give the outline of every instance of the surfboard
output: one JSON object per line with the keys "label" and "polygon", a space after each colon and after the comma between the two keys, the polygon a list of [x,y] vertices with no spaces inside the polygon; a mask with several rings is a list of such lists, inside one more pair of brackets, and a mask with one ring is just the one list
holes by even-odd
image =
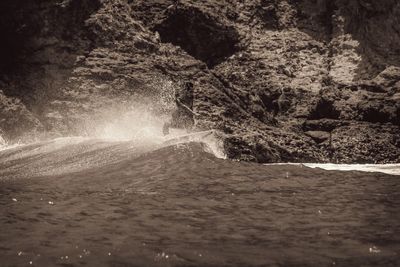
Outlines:
{"label": "surfboard", "polygon": [[216,132],[213,130],[206,130],[208,131],[203,131],[190,133],[178,135],[171,135],[171,134],[166,136],[166,140],[162,143],[165,145],[173,145],[173,144],[189,142],[196,141],[201,141],[213,135]]}

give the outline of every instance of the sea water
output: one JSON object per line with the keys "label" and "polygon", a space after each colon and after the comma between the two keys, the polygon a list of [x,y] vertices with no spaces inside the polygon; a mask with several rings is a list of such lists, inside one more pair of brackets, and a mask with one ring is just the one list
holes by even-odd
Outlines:
{"label": "sea water", "polygon": [[186,142],[164,143],[161,136],[154,142],[141,142],[116,138],[70,137],[17,146],[0,151],[0,266],[400,266],[400,181],[398,176],[381,173],[327,171],[318,168],[314,169],[301,165],[266,165],[226,160],[215,152],[215,144],[190,139]]}

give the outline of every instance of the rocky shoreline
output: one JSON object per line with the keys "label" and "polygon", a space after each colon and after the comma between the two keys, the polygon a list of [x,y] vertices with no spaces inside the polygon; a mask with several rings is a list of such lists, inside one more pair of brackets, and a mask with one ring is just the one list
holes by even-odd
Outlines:
{"label": "rocky shoreline", "polygon": [[82,134],[90,130],[89,122],[105,118],[110,110],[121,109],[139,101],[155,105],[155,112],[165,112],[164,101],[181,82],[190,81],[194,86],[193,109],[200,115],[196,120],[196,130],[216,129],[220,131],[229,158],[263,163],[276,162],[396,163],[400,162],[400,25],[400,2],[393,0],[374,1],[368,0],[282,0],[233,0],[205,1],[183,0],[179,1],[157,0],[51,0],[41,1],[5,0],[0,3],[0,33],[3,38],[0,49],[0,130],[4,138],[11,141],[28,138]]}

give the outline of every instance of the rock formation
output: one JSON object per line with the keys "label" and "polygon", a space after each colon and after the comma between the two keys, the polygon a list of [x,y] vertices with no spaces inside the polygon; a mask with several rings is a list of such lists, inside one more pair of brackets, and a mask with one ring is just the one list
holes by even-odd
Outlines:
{"label": "rock formation", "polygon": [[222,131],[227,154],[230,158],[262,162],[314,162],[379,163],[400,162],[400,25],[400,3],[395,0],[374,1],[370,0],[183,0],[36,0],[27,2],[22,0],[3,0],[0,4],[0,32],[2,39],[0,50],[0,129],[8,140],[16,140],[33,135],[43,139],[50,135],[83,134],[92,127],[88,122],[104,118],[111,108],[121,108],[145,100],[161,112],[160,95],[170,96],[175,87],[186,81],[193,82],[194,96],[193,108],[201,115],[195,119],[197,130],[216,129]]}

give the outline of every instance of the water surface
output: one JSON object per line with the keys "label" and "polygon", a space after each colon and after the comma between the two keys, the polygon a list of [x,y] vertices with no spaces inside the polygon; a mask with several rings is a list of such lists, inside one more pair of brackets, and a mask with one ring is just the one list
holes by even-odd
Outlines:
{"label": "water surface", "polygon": [[76,138],[69,138],[16,147],[0,152],[0,266],[386,266],[400,266],[400,183],[399,176],[351,171],[346,172],[330,171],[290,165],[269,166],[225,160],[215,157],[204,143],[194,142],[166,146]]}

